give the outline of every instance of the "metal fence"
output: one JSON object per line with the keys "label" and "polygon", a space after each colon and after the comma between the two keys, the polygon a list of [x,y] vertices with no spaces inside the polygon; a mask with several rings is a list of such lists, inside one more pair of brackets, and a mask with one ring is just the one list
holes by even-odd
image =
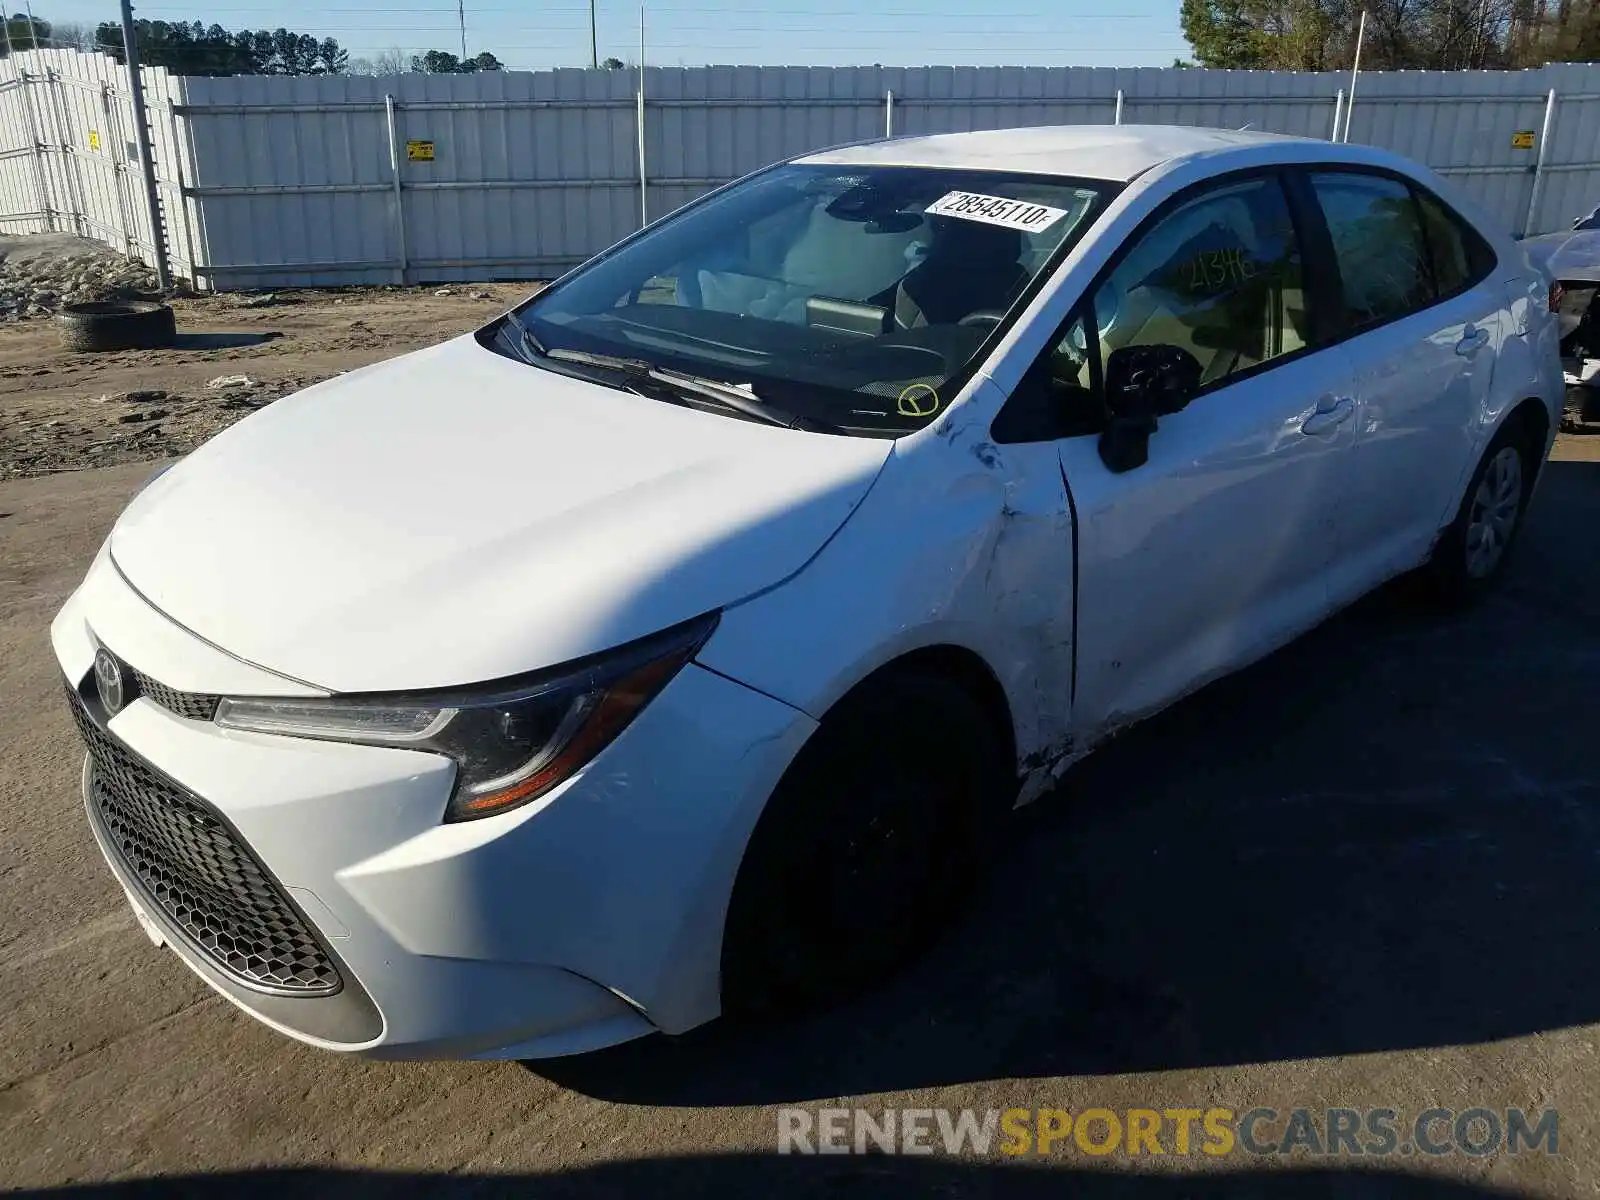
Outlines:
{"label": "metal fence", "polygon": [[[1348,75],[1147,68],[874,68],[748,67],[655,68],[637,69],[493,73],[468,76],[175,78],[145,70],[167,237],[176,273],[216,289],[533,277],[553,275],[710,188],[780,158],[822,146],[869,137],[1056,123],[1175,123],[1331,137],[1342,118],[1350,139],[1389,147],[1451,176],[1514,233],[1549,232],[1600,202],[1600,65],[1574,64],[1518,72],[1364,73],[1351,106]],[[78,228],[120,247],[149,248],[137,171],[130,170],[131,120],[115,64],[101,56],[47,51],[0,62],[0,229]]]}
{"label": "metal fence", "polygon": [[[65,50],[38,50],[0,58],[0,233],[71,232],[99,240],[132,257],[153,262],[155,242],[140,166],[127,72],[109,56]],[[174,108],[182,83],[163,69],[142,70],[165,244],[176,275],[192,279],[197,271],[194,206],[185,196],[184,181],[192,170],[187,141]]]}

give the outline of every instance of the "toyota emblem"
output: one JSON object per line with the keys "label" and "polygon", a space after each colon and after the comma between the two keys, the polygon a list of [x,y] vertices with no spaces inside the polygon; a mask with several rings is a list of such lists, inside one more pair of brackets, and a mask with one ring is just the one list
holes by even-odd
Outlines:
{"label": "toyota emblem", "polygon": [[119,664],[113,655],[104,648],[99,648],[96,653],[94,661],[94,675],[99,698],[108,716],[115,715],[123,706],[125,698],[123,677]]}

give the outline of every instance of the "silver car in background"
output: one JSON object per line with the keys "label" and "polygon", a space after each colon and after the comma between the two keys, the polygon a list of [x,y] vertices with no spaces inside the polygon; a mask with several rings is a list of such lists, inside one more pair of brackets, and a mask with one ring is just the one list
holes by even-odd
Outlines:
{"label": "silver car in background", "polygon": [[1541,266],[1552,281],[1552,301],[1559,314],[1562,362],[1569,388],[1568,413],[1570,420],[1600,421],[1600,305],[1595,302],[1600,293],[1600,206],[1590,213],[1574,220],[1570,230],[1529,238],[1522,242],[1535,264]]}

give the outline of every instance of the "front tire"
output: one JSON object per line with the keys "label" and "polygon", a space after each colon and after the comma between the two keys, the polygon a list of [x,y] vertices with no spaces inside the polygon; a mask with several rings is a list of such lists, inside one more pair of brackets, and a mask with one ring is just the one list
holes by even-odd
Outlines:
{"label": "front tire", "polygon": [[984,857],[982,847],[1004,811],[1006,765],[990,715],[960,686],[943,676],[908,670],[846,698],[824,721],[782,779],[753,835],[735,885],[725,934],[722,961],[723,1008],[731,1014],[806,1007],[850,993],[884,976],[928,946],[967,895]]}
{"label": "front tire", "polygon": [[1500,429],[1484,453],[1470,481],[1456,517],[1435,548],[1427,569],[1437,597],[1448,603],[1467,603],[1495,586],[1503,576],[1524,517],[1537,467],[1536,454],[1526,427],[1514,419]]}

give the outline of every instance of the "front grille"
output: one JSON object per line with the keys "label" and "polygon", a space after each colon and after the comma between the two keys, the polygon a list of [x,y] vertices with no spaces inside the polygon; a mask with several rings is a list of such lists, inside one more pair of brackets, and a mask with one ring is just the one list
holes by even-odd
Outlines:
{"label": "front grille", "polygon": [[129,702],[135,696],[142,696],[179,716],[195,720],[210,721],[214,716],[221,697],[216,695],[184,692],[170,687],[129,665],[128,672],[134,683],[134,690],[128,697]]}
{"label": "front grille", "polygon": [[333,994],[343,985],[337,968],[306,923],[275,882],[211,805],[164,775],[102,730],[92,719],[79,695],[70,693],[72,711],[91,758],[89,800],[108,842],[147,898],[223,972],[248,986],[285,994],[309,996]]}

